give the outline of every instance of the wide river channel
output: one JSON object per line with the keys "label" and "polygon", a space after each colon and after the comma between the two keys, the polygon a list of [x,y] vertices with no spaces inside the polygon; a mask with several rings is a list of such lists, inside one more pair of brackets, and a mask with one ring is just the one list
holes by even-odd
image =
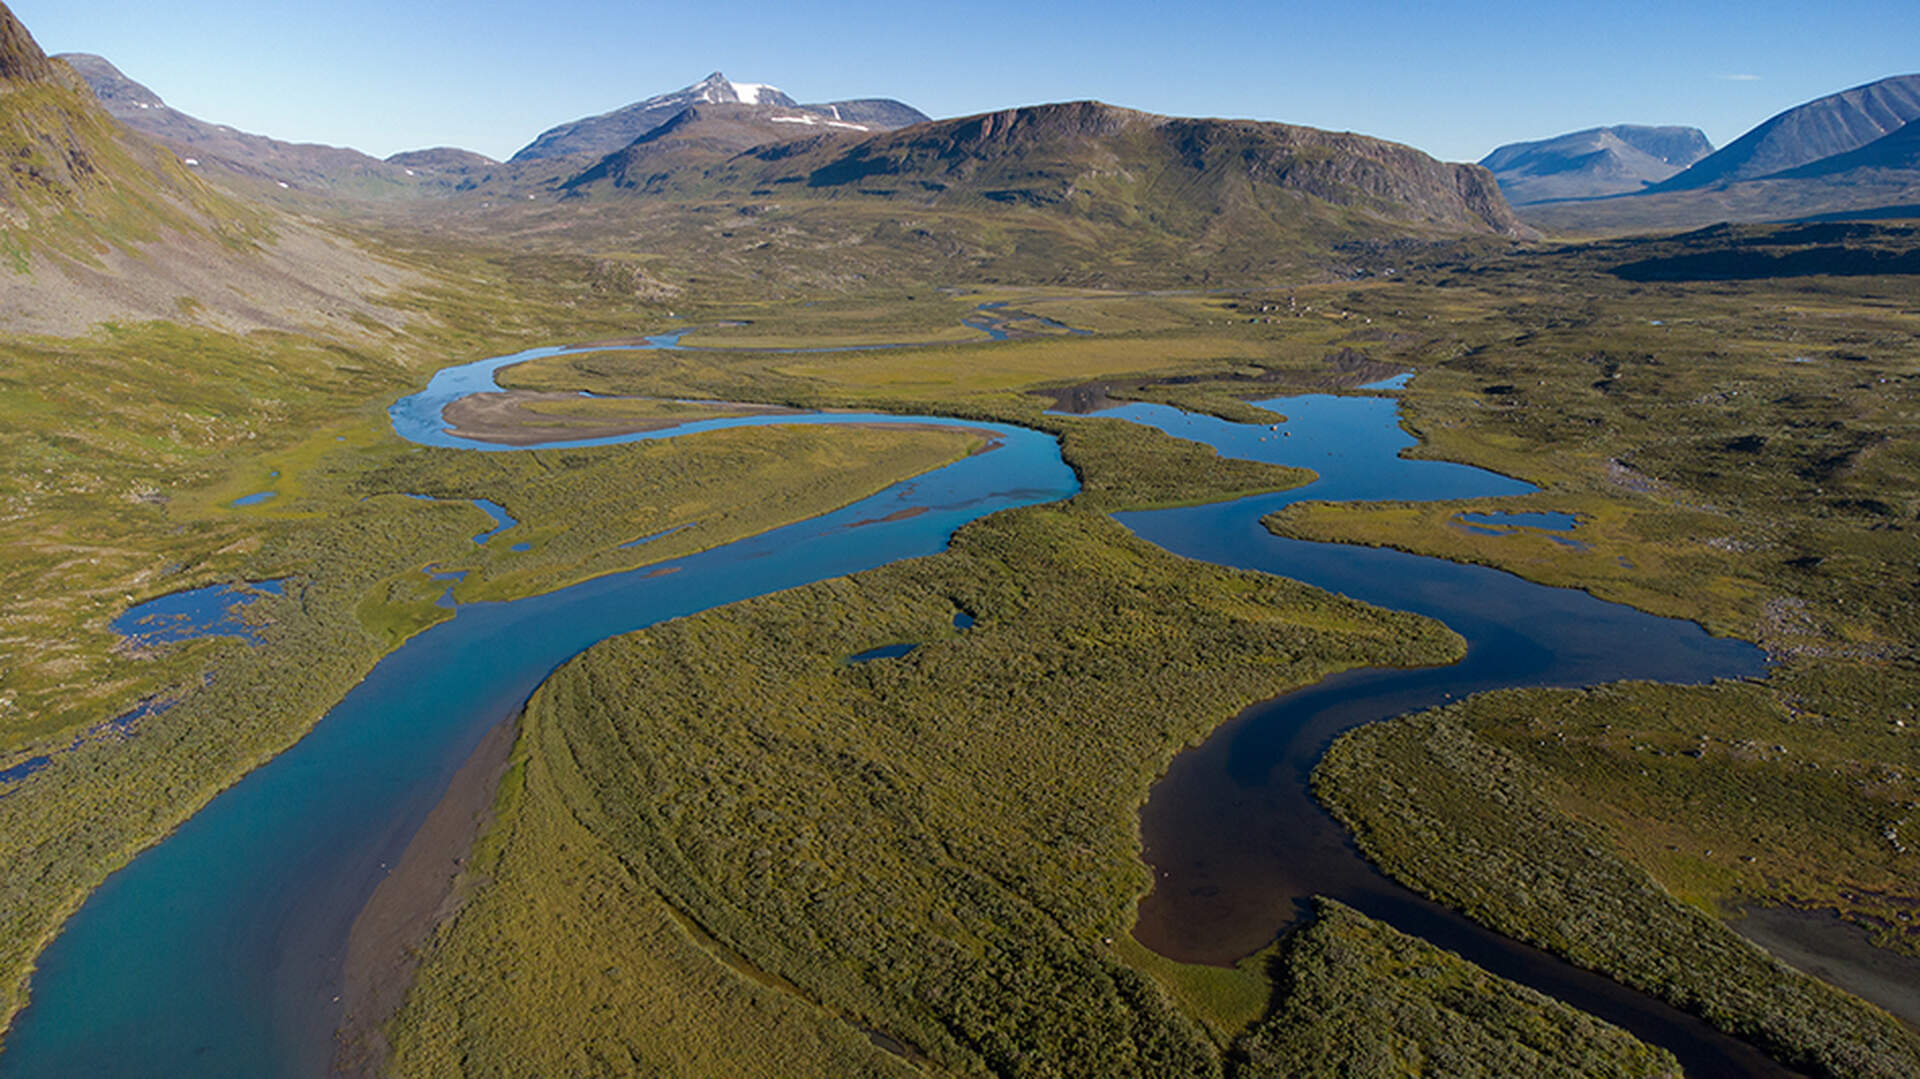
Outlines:
{"label": "wide river channel", "polygon": [[[96,890],[40,959],[31,994],[0,1055],[0,1076],[314,1076],[329,1070],[349,926],[470,754],[562,662],[602,639],[727,603],[942,550],[956,528],[993,511],[1070,497],[1079,486],[1051,436],[1027,429],[939,417],[812,413],[734,418],[596,440],[592,444],[683,436],[721,427],[783,423],[932,423],[989,432],[995,448],[906,481],[841,510],[717,548],[514,602],[470,604],[390,654],[296,746],[248,776]],[[1628,678],[1688,682],[1764,674],[1763,654],[1745,643],[1711,638],[1697,627],[1490,570],[1384,550],[1286,540],[1267,533],[1259,519],[1293,501],[1499,497],[1533,490],[1522,482],[1467,466],[1400,458],[1409,444],[1392,397],[1306,395],[1263,402],[1287,418],[1278,428],[1224,422],[1163,406],[1129,405],[1102,412],[1211,445],[1225,455],[1312,468],[1321,479],[1297,490],[1200,507],[1118,515],[1136,534],[1182,556],[1285,575],[1377,604],[1442,619],[1469,641],[1466,660],[1448,668],[1353,671],[1250,709],[1175,762],[1141,814],[1146,853],[1159,883],[1140,906],[1139,939],[1172,958],[1224,963],[1262,947],[1295,918],[1304,896],[1327,894],[1671,1048],[1693,1074],[1787,1074],[1756,1051],[1671,1008],[1484,929],[1397,886],[1367,865],[1308,794],[1305,777],[1333,735],[1354,725],[1503,685],[1582,685]],[[446,434],[439,415],[457,397],[493,389],[496,369],[559,350],[534,350],[448,369],[390,410],[398,434],[423,444],[512,452]]]}

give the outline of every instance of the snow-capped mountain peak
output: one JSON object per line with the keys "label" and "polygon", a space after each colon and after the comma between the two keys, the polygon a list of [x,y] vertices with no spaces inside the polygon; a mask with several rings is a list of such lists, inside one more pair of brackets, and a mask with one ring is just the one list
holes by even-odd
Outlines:
{"label": "snow-capped mountain peak", "polygon": [[514,162],[587,153],[609,154],[658,128],[689,107],[708,105],[743,105],[758,109],[772,108],[817,115],[817,120],[783,120],[779,122],[817,123],[848,130],[881,130],[926,120],[924,114],[889,99],[868,99],[804,106],[770,83],[734,82],[718,71],[678,91],[657,95],[596,116],[587,117],[550,128],[513,156]]}
{"label": "snow-capped mountain peak", "polygon": [[769,84],[741,82],[734,82],[718,71],[675,95],[662,95],[654,101],[680,96],[690,104],[722,104],[739,103],[752,105],[765,104],[786,104],[791,100],[779,89]]}

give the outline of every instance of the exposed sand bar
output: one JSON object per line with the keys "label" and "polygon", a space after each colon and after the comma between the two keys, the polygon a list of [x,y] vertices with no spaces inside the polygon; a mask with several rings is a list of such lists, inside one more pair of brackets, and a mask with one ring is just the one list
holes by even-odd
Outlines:
{"label": "exposed sand bar", "polygon": [[1779,907],[1756,907],[1740,918],[1729,920],[1729,926],[1785,963],[1872,1002],[1916,1029],[1920,1029],[1920,959],[1874,945],[1866,928],[1843,921],[1831,911],[1808,911]]}
{"label": "exposed sand bar", "polygon": [[[653,398],[583,398],[575,393],[513,390],[471,394],[448,404],[442,414],[449,431],[461,437],[511,446],[532,446],[550,442],[593,439],[669,428],[688,422],[749,415],[798,413],[793,409],[774,405],[729,403],[711,408],[691,408],[664,413],[661,406],[678,404]],[[567,415],[551,410],[562,405],[579,405],[586,401],[615,406],[593,414]],[[631,400],[634,411],[632,415],[620,415],[617,402]]]}
{"label": "exposed sand bar", "polygon": [[466,894],[462,880],[474,842],[491,821],[495,795],[507,768],[518,725],[517,715],[492,729],[455,775],[445,795],[431,811],[389,874],[382,880],[353,923],[348,940],[342,992],[343,1021],[337,1035],[335,1074],[372,1077],[383,1073],[389,1050],[383,1028],[402,1004],[419,965],[422,948],[438,926],[456,914]]}

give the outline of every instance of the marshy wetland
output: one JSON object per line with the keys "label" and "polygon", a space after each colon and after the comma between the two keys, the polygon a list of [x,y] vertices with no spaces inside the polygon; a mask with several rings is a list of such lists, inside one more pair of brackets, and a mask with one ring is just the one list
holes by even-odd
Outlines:
{"label": "marshy wetland", "polygon": [[[363,409],[304,443],[237,455],[202,497],[228,542],[259,538],[195,571],[289,580],[289,596],[261,599],[263,644],[198,642],[123,664],[152,686],[157,665],[184,674],[211,667],[202,685],[125,745],[79,752],[0,798],[26,829],[59,845],[53,813],[121,776],[108,750],[148,765],[183,751],[188,710],[204,721],[326,638],[354,642],[268,707],[278,748],[403,640],[411,649],[523,605],[810,518],[943,463],[992,462],[971,427],[1005,422],[1058,437],[1067,485],[961,529],[875,504],[871,517],[934,539],[924,555],[616,637],[565,666],[534,693],[545,667],[490,704],[496,716],[532,691],[494,822],[472,854],[459,914],[425,948],[419,981],[393,1024],[394,1069],[660,1067],[713,1074],[897,1074],[909,1068],[1025,1073],[1263,1074],[1326,1033],[1303,1017],[1315,995],[1345,977],[1396,976],[1372,1005],[1400,1017],[1381,1052],[1469,1045],[1472,1057],[1588,1073],[1662,1074],[1673,1062],[1590,1019],[1431,956],[1380,923],[1412,909],[1543,946],[1826,1074],[1902,1074],[1913,1059],[1913,1034],[1883,1014],[1744,949],[1721,920],[1741,902],[1830,910],[1911,952],[1901,912],[1913,878],[1883,834],[1910,798],[1912,321],[1901,281],[1716,285],[1714,289],[1598,283],[1588,270],[1540,257],[1520,272],[1497,257],[1410,269],[1395,281],[1186,297],[1047,296],[1047,317],[1097,331],[869,352],[700,356],[572,349],[503,374],[520,391],[919,414],[945,420],[947,431],[785,423],[618,446],[478,453],[397,445]],[[1277,775],[1320,839],[1377,884],[1269,888],[1258,868],[1155,842],[1161,799],[1216,758],[1229,782],[1260,793]],[[1494,486],[1344,484],[1352,461],[1271,457],[1320,476],[1216,456],[1198,443],[1307,446],[1303,432],[1344,410],[1387,409],[1353,424],[1367,448],[1403,466],[1391,403],[1376,397],[1298,398],[1250,420],[1246,392],[1270,398],[1369,364],[1418,367],[1400,421],[1422,439],[1410,457],[1446,457],[1527,481],[1459,471]],[[105,885],[43,960],[0,1072],[31,1074],[42,1015],[104,1011],[61,988],[101,907],[218,816],[219,802]],[[1602,648],[1576,642],[1531,652],[1517,638],[1483,650],[1521,668],[1478,680],[1473,619],[1435,624],[1447,592],[1511,603],[1556,631],[1638,641],[1664,622],[1699,644],[1637,650],[1657,655],[1609,667]],[[1408,679],[1382,712],[1262,734],[1259,718],[1221,725],[1253,702],[1333,674],[1319,689],[1348,691],[1371,677]],[[1337,729],[1498,685],[1519,688],[1365,728],[1338,741],[1312,779],[1361,852],[1410,887],[1473,920],[1391,891],[1304,796],[1304,781]],[[1169,436],[1110,415],[1052,416],[1025,390],[1093,381],[1117,399],[1156,399]],[[768,489],[839,467],[863,478],[742,512],[740,461],[761,460]],[[1269,920],[1264,937],[1202,956],[1155,934],[1155,925]],[[1617,939],[1619,921],[1566,916],[1595,905],[1657,928],[1716,993]],[[472,542],[487,522],[461,499],[494,498],[536,543],[520,553]],[[325,908],[342,940],[356,903],[305,877],[262,886]],[[406,846],[410,824],[356,855],[362,893]],[[1581,550],[1552,542],[1556,528],[1462,516],[1522,512],[1576,517]],[[303,1005],[286,1025],[301,1054],[324,1057],[331,1028]],[[428,754],[441,786],[491,723]],[[224,505],[274,470],[275,500],[235,510]],[[1269,323],[1249,313],[1304,296],[1319,310]],[[1267,950],[1272,936],[1318,894],[1309,929]],[[444,611],[428,563],[467,574]],[[734,1019],[756,1033],[722,1046],[700,1032]],[[1489,569],[1578,588],[1534,611],[1545,590]],[[1384,581],[1429,594],[1426,607],[1366,590]],[[847,657],[911,640],[913,652],[849,665]],[[1005,684],[996,700],[960,703],[959,686]],[[1328,585],[1353,600],[1193,557]],[[648,1037],[597,1014],[651,1016]],[[126,841],[149,837],[166,815],[124,825]],[[85,874],[35,886],[71,897]],[[327,995],[313,978],[293,977],[308,1002]],[[682,505],[678,492],[710,483],[711,498]]]}

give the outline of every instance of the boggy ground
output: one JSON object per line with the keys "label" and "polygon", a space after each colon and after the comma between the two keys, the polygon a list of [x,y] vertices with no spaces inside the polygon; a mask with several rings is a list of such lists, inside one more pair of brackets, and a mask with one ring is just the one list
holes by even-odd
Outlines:
{"label": "boggy ground", "polygon": [[452,403],[443,411],[447,430],[460,437],[518,447],[555,442],[594,439],[665,428],[693,421],[784,411],[776,406],[719,406],[646,398],[584,398],[576,394],[509,391],[498,393],[471,394]]}
{"label": "boggy ground", "polygon": [[[1232,394],[1302,384],[1344,361],[1403,362],[1422,371],[1409,394],[1409,425],[1429,441],[1420,451],[1515,473],[1546,488],[1520,505],[1300,509],[1275,526],[1316,538],[1369,539],[1500,565],[1759,640],[1793,663],[1763,685],[1690,688],[1619,686],[1580,696],[1540,691],[1517,711],[1498,696],[1460,706],[1469,717],[1503,706],[1511,735],[1488,723],[1469,728],[1546,771],[1543,801],[1494,801],[1498,813],[1562,814],[1602,830],[1572,848],[1576,858],[1641,867],[1656,880],[1643,924],[1685,926],[1672,956],[1694,956],[1681,936],[1705,934],[1708,952],[1750,957],[1698,965],[1686,990],[1647,976],[1635,964],[1688,965],[1653,947],[1598,963],[1604,921],[1556,938],[1498,909],[1527,890],[1500,872],[1550,872],[1567,850],[1523,847],[1488,865],[1471,903],[1447,890],[1435,854],[1454,840],[1431,835],[1403,853],[1391,850],[1368,820],[1417,811],[1462,827],[1486,812],[1485,795],[1444,786],[1447,770],[1429,762],[1395,774],[1422,798],[1359,787],[1342,799],[1342,772],[1326,771],[1323,787],[1388,870],[1500,927],[1649,988],[1770,1045],[1781,1057],[1830,1074],[1897,1074],[1913,1055],[1912,1036],[1822,994],[1770,1014],[1740,996],[1774,981],[1765,961],[1712,919],[1672,920],[1667,907],[1742,898],[1851,907],[1896,947],[1912,879],[1887,833],[1912,766],[1903,717],[1916,701],[1904,671],[1912,605],[1902,552],[1911,552],[1911,427],[1916,328],[1906,279],[1801,280],[1647,286],[1610,274],[1610,266],[1649,253],[1608,246],[1505,259],[1473,257],[1347,285],[1155,300],[1185,314],[1185,333],[1129,325],[1093,349],[1074,341],[1024,341],[975,364],[943,348],[837,357],[737,356],[698,374],[678,357],[569,356],[527,367],[507,378],[514,384],[662,394],[753,384],[786,403],[807,404],[824,373],[852,374],[860,401],[882,403],[963,388],[970,408],[997,412],[1006,401],[992,389],[1060,356],[1054,371],[1233,415]],[[1260,1011],[1263,992],[1135,955],[1134,960],[1226,1044]],[[1581,514],[1576,549],[1534,532],[1485,537],[1451,526],[1450,515],[1465,509],[1553,509]],[[1174,383],[1143,391],[1127,358],[1157,351],[1162,361],[1187,356]],[[1364,757],[1384,769],[1405,756],[1372,731],[1342,743],[1343,761]],[[1532,832],[1511,818],[1459,842],[1525,844]],[[1606,902],[1603,871],[1570,875],[1572,902]],[[1792,798],[1724,797],[1756,783]],[[1573,738],[1585,713],[1606,733]],[[1791,752],[1773,728],[1800,722]],[[1259,363],[1242,359],[1256,342],[1267,351]],[[1660,704],[1661,693],[1700,698]]]}
{"label": "boggy ground", "polygon": [[[1889,950],[1920,955],[1920,865],[1904,833],[1920,794],[1917,520],[1920,516],[1920,286],[1912,277],[1764,277],[1785,264],[1826,265],[1808,245],[1912,246],[1908,229],[1720,230],[1726,251],[1701,261],[1709,236],[1658,244],[1618,244],[1451,271],[1500,296],[1502,331],[1433,348],[1408,394],[1408,424],[1426,440],[1418,452],[1492,467],[1540,484],[1543,492],[1499,507],[1491,503],[1295,507],[1269,523],[1289,536],[1381,544],[1490,565],[1701,623],[1767,646],[1780,666],[1766,682],[1685,689],[1640,685],[1496,695],[1348,735],[1318,773],[1318,788],[1372,857],[1406,882],[1499,927],[1771,1041],[1781,1057],[1828,1074],[1902,1074],[1909,1059],[1840,1045],[1861,1027],[1798,1019],[1762,960],[1720,921],[1758,904],[1837,913]],[[1553,510],[1579,515],[1568,546],[1541,529],[1491,536],[1460,527],[1456,513],[1489,509]],[[1920,985],[1887,979],[1907,966],[1866,959],[1857,985],[1903,1015]],[[1602,271],[1617,263],[1638,279],[1653,264],[1682,277],[1691,257],[1717,280],[1642,284]],[[1572,915],[1622,902],[1637,912],[1614,920]],[[1489,771],[1515,777],[1495,795],[1485,788]]]}
{"label": "boggy ground", "polygon": [[[409,319],[348,336],[234,335],[164,323],[104,327],[91,338],[13,340],[0,379],[10,468],[0,478],[12,603],[0,628],[0,768],[48,756],[52,763],[0,791],[0,886],[5,888],[0,1015],[21,1007],[32,958],[98,881],[250,769],[295,740],[391,646],[446,614],[434,605],[448,586],[421,571],[465,572],[456,599],[507,598],[703,548],[842,504],[970,449],[969,435],[948,430],[767,430],[596,451],[481,455],[413,448],[392,436],[383,409],[446,361],[571,340],[605,340],[684,324],[609,283],[591,259],[482,254],[434,244],[394,253],[430,283],[384,301]],[[1031,421],[1065,433],[1075,465],[1103,455],[1130,460],[1089,483],[1089,500],[1148,489],[1163,499],[1210,474],[1238,491],[1272,487],[1271,472],[1219,460],[1202,446],[1124,435],[1118,422],[1037,419],[1043,401],[1022,391],[1085,369],[1060,352],[976,405],[951,392],[945,410]],[[139,599],[221,580],[292,576],[289,596],[255,605],[263,647],[215,639],[138,652],[121,650],[107,622]],[[900,302],[899,325],[919,340],[981,300],[886,289],[822,302],[857,309]],[[501,500],[521,522],[514,535],[477,548],[470,539],[488,524],[468,498]],[[867,405],[878,395],[857,380],[818,379],[811,403]],[[173,702],[125,732],[99,725],[147,699]],[[724,293],[693,319],[706,325],[740,313]],[[1125,354],[1130,371],[1168,370],[1148,349]],[[272,501],[235,509],[233,498],[268,488]],[[693,523],[641,548],[618,545]],[[903,406],[932,408],[938,387]],[[711,381],[692,397],[722,397]]]}
{"label": "boggy ground", "polygon": [[[1096,335],[828,355],[576,353],[505,373],[513,387],[797,405],[922,409],[1054,428],[1086,484],[1085,509],[1166,504],[1271,487],[1280,480],[1115,421],[1042,417],[1032,390],[1089,381],[1233,416],[1239,396],[1336,383],[1364,365],[1419,367],[1408,416],[1432,452],[1528,477],[1601,529],[1620,528],[1620,545],[1583,564],[1536,537],[1486,537],[1448,555],[1500,562],[1554,583],[1577,583],[1670,614],[1692,602],[1707,625],[1761,640],[1842,682],[1845,704],[1846,716],[1896,715],[1914,701],[1900,678],[1911,607],[1899,559],[1911,548],[1913,299],[1906,278],[1634,284],[1607,271],[1650,254],[1621,244],[1506,257],[1472,246],[1443,258],[1393,247],[1352,251],[1354,281],[1158,297],[1004,290],[963,297],[915,284],[809,296],[805,327],[737,282],[650,293],[628,265],[571,256],[483,256],[427,241],[400,256],[437,282],[391,301],[416,321],[349,339],[225,335],[158,324],[107,329],[96,339],[18,342],[4,371],[10,453],[5,530],[19,605],[7,612],[0,766],[47,749],[155,692],[182,700],[127,741],[92,740],[3,796],[10,1011],[31,955],[97,880],[248,768],[291,740],[391,644],[436,617],[426,562],[471,569],[461,598],[522,594],[604,569],[607,545],[651,534],[688,515],[594,510],[575,550],[534,501],[508,506],[537,541],[524,565],[470,542],[485,520],[469,506],[363,496],[405,492],[464,498],[538,486],[530,461],[590,485],[651,453],[633,446],[562,460],[543,452],[481,467],[393,442],[380,410],[435,365],[536,344],[614,338],[696,322],[750,321],[740,341],[783,342],[823,323],[834,307],[888,309],[884,339],[935,340],[979,300],[1007,298]],[[217,579],[289,572],[304,583],[295,600],[263,604],[269,646],[204,642],[139,656],[115,652],[104,622],[131,600]],[[1117,938],[1116,949],[1221,1045],[1274,1006],[1262,963],[1235,972],[1175,968]],[[701,926],[667,916],[655,922],[663,962],[723,960],[735,985],[767,986]],[[1685,798],[1651,798],[1581,818],[1704,830]],[[1908,759],[1831,721],[1832,763]],[[1637,373],[1705,382],[1667,383],[1614,412]],[[1659,879],[1680,896],[1747,894],[1719,883],[1704,891],[1671,872]],[[273,486],[282,496],[250,511],[226,508],[232,497]],[[792,995],[777,985],[759,1004],[785,1010]],[[1771,429],[1721,432],[1728,414]],[[695,527],[659,542],[713,543]],[[1706,746],[1743,737],[1735,719]],[[642,548],[622,565],[674,554]],[[849,1045],[835,1025],[818,1044]],[[859,451],[890,461],[897,444]]]}
{"label": "boggy ground", "polygon": [[[398,1074],[594,1070],[711,1074],[880,1074],[901,1067],[859,1034],[874,1029],[936,1070],[960,1073],[1212,1074],[1220,1064],[1214,1038],[1119,950],[1146,873],[1135,856],[1134,812],[1167,759],[1246,703],[1348,665],[1446,662],[1458,640],[1435,623],[1365,607],[1287,581],[1178,560],[1082,509],[1046,508],[1000,514],[962,529],[949,552],[716,610],[600,644],[551,679],[530,703],[496,825],[474,863],[487,880],[433,947],[394,1030]],[[900,640],[924,642],[906,657],[848,664],[848,655]]]}

